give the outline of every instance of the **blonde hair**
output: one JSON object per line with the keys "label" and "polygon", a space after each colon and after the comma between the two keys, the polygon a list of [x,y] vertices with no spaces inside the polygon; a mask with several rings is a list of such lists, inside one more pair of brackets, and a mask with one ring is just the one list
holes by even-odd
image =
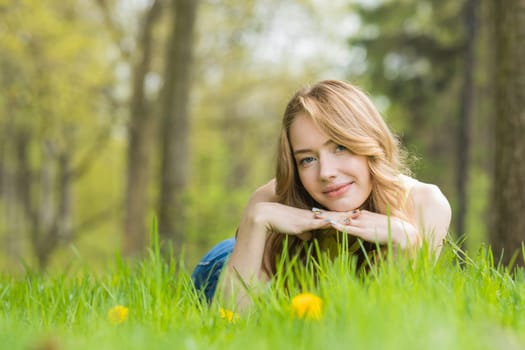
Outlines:
{"label": "blonde hair", "polygon": [[[287,104],[283,117],[278,152],[276,174],[276,193],[280,203],[300,208],[309,209],[315,207],[323,208],[307,192],[300,181],[290,142],[290,127],[297,116],[307,116],[334,142],[348,148],[352,153],[367,157],[372,183],[372,189],[369,197],[361,207],[374,212],[385,214],[391,213],[406,218],[404,204],[406,195],[400,174],[408,173],[398,139],[391,131],[367,95],[356,87],[346,82],[334,80],[326,80],[300,89]],[[272,233],[266,243],[271,256],[269,264],[264,264],[268,274],[274,274],[276,255],[282,251],[284,235],[279,233]],[[288,249],[297,252],[303,245],[297,237],[288,237]]]}

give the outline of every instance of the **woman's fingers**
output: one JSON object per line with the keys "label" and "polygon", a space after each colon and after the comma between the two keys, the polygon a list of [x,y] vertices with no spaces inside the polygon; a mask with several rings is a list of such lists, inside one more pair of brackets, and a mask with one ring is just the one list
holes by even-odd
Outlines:
{"label": "woman's fingers", "polygon": [[314,218],[327,220],[329,222],[332,220],[336,222],[341,223],[345,225],[351,225],[353,220],[359,217],[361,211],[358,209],[346,212],[340,212],[324,211],[318,208],[313,207],[311,210],[314,216]]}
{"label": "woman's fingers", "polygon": [[323,215],[323,211],[320,209],[315,207],[314,206],[311,210],[314,215],[315,218],[322,218]]}

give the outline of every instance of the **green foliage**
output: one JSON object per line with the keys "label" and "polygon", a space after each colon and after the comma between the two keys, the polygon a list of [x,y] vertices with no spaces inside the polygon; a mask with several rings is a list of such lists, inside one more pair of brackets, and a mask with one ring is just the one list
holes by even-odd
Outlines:
{"label": "green foliage", "polygon": [[[119,195],[115,190],[122,190],[118,184],[99,180],[103,177],[117,179],[122,172],[122,162],[114,160],[122,157],[122,148],[112,136],[116,113],[110,103],[109,92],[113,82],[107,37],[92,34],[99,31],[100,25],[97,19],[86,14],[90,6],[84,2],[40,1],[6,1],[0,5],[0,19],[1,23],[0,50],[4,53],[0,58],[0,107],[0,128],[2,135],[0,158],[3,175],[15,179],[11,184],[18,198],[1,197],[7,192],[4,187],[0,196],[1,206],[14,208],[20,218],[16,232],[5,223],[14,218],[3,215],[0,219],[0,237],[11,236],[19,249],[13,253],[28,262],[32,261],[32,251],[27,248],[52,239],[48,235],[58,212],[64,208],[69,212],[63,219],[72,223],[73,234],[63,232],[58,234],[65,244],[73,241],[80,235],[92,232],[96,216],[111,205],[116,213]],[[70,204],[60,203],[63,193],[71,193]],[[18,195],[28,188],[26,197]],[[27,148],[26,154],[21,154],[22,146]],[[101,209],[100,202],[106,203]]]}
{"label": "green foliage", "polygon": [[488,195],[490,188],[490,180],[485,171],[475,168],[472,171],[469,183],[469,190],[468,192],[470,196],[469,201],[470,205],[470,209],[468,213],[467,220],[468,234],[467,247],[475,251],[484,242],[488,232],[486,222],[490,220],[480,221],[479,217],[486,218],[490,216],[490,204]]}

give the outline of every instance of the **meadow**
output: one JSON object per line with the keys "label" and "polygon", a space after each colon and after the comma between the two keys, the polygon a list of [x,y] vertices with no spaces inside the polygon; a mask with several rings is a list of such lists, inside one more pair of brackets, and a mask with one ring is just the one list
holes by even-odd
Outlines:
{"label": "meadow", "polygon": [[[308,278],[309,269],[293,269],[281,266],[284,278],[276,278],[270,286],[254,296],[254,305],[248,312],[240,314],[201,302],[198,295],[193,291],[188,268],[175,261],[163,261],[157,246],[152,246],[148,259],[135,263],[127,262],[117,256],[113,265],[104,272],[95,274],[88,269],[82,272],[65,272],[59,276],[27,271],[24,277],[0,276],[0,348],[9,349],[258,349],[525,349],[525,273],[523,269],[509,271],[496,263],[489,250],[482,247],[475,256],[470,257],[462,253],[455,244],[448,243],[437,263],[423,253],[407,264],[388,258],[366,276],[354,272],[348,256],[341,254],[333,260],[323,259],[316,264],[319,277],[317,283]],[[314,317],[300,316],[292,303],[294,297],[303,292],[308,292],[318,296],[320,304]]]}

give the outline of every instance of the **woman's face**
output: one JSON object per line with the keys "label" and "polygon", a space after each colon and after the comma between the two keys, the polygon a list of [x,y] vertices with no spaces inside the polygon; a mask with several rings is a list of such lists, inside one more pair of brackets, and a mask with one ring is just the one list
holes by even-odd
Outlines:
{"label": "woman's face", "polygon": [[317,128],[310,118],[300,114],[294,120],[290,129],[290,139],[293,153],[297,166],[301,182],[309,194],[319,203],[329,210],[338,211],[349,211],[360,207],[370,195],[372,187],[371,177],[366,157],[355,155],[343,146],[335,143],[323,132]]}

